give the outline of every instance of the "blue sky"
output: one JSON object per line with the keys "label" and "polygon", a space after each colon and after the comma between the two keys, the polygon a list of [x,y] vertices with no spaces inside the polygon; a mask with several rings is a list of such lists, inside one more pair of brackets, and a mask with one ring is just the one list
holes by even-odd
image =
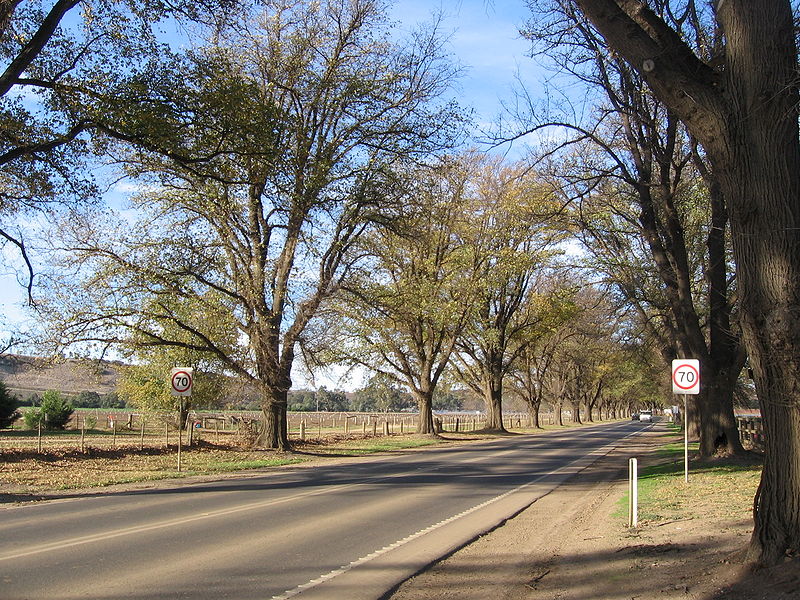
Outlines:
{"label": "blue sky", "polygon": [[462,103],[473,106],[480,122],[490,122],[501,109],[501,99],[510,97],[517,73],[526,81],[540,78],[541,74],[533,60],[528,57],[530,43],[520,37],[518,31],[530,13],[523,0],[501,1],[481,0],[466,0],[446,2],[438,4],[421,0],[399,0],[395,10],[397,19],[407,24],[428,20],[433,10],[440,10],[444,13],[443,31],[451,33],[450,44],[454,56],[466,69],[461,84],[463,90]]}
{"label": "blue sky", "polygon": [[[510,1],[492,0],[466,0],[437,3],[423,0],[397,0],[392,18],[400,22],[402,27],[411,27],[417,23],[430,20],[432,11],[441,9],[444,14],[443,31],[451,35],[449,42],[452,55],[466,70],[460,83],[459,100],[463,105],[473,107],[478,124],[490,124],[502,109],[501,100],[510,98],[518,75],[533,89],[543,78],[543,74],[534,61],[528,57],[529,43],[521,38],[518,33],[529,13],[523,0]],[[23,307],[25,293],[9,264],[17,262],[8,245],[0,262],[0,314],[5,318],[0,323],[0,335],[4,338],[9,326],[23,322],[26,318]]]}

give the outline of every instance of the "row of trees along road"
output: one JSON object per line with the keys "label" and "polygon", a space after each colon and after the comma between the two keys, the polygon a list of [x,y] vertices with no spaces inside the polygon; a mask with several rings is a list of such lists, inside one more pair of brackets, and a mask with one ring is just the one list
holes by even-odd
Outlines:
{"label": "row of trees along road", "polygon": [[[574,166],[548,181],[565,199],[582,198],[580,210],[557,210],[537,179],[513,167],[483,165],[464,177],[441,154],[457,144],[464,120],[458,107],[441,99],[459,71],[446,60],[436,23],[398,42],[377,1],[263,4],[156,0],[84,3],[78,19],[75,0],[57,0],[43,9],[37,2],[5,2],[0,9],[4,64],[0,87],[5,128],[0,156],[4,180],[1,236],[21,251],[31,296],[33,275],[24,240],[7,219],[60,207],[72,210],[53,238],[57,269],[43,282],[40,309],[60,344],[123,345],[142,355],[159,346],[198,354],[212,367],[260,386],[266,423],[261,442],[268,447],[287,448],[286,397],[296,350],[306,351],[308,362],[327,359],[317,341],[320,312],[345,310],[343,324],[365,324],[346,303],[381,297],[362,305],[362,314],[381,315],[385,328],[435,311],[440,318],[415,329],[398,324],[395,342],[351,334],[347,360],[358,363],[371,353],[382,361],[372,366],[412,388],[424,411],[450,357],[458,377],[484,395],[494,423],[504,381],[516,381],[533,407],[543,388],[574,403],[621,393],[606,365],[579,352],[599,333],[573,317],[593,304],[547,274],[559,235],[541,214],[563,213],[593,244],[598,269],[608,277],[664,356],[690,353],[703,359],[707,393],[698,412],[702,451],[738,451],[729,418],[731,390],[747,351],[768,435],[750,556],[768,565],[800,547],[800,418],[798,407],[800,246],[797,54],[792,4],[787,0],[753,3],[737,0],[698,5],[693,1],[559,0],[528,3],[537,11],[547,5],[566,27],[555,32],[558,42],[583,51],[573,72],[603,86],[608,111],[591,127],[582,127]],[[90,156],[109,158],[140,184],[134,212],[112,218],[92,203],[98,189],[85,171]],[[196,46],[172,50],[153,29],[166,16],[188,24]],[[529,380],[543,376],[544,347],[558,339],[571,368],[552,368],[536,387]],[[414,279],[431,293],[417,299],[418,314],[390,315],[399,300],[412,301],[407,282]],[[736,269],[734,313],[725,262],[725,220],[729,223]],[[630,344],[609,357],[622,366],[636,359],[642,345]],[[692,238],[704,217],[712,219],[705,248]],[[447,198],[467,200],[465,214],[448,205]],[[368,264],[382,273],[369,287]],[[390,256],[405,244],[411,260]],[[444,227],[426,220],[428,210],[442,218]],[[700,273],[711,282],[699,295]],[[397,272],[404,285],[388,286]]]}
{"label": "row of trees along road", "polygon": [[[763,564],[774,564],[787,554],[800,552],[800,430],[800,321],[797,317],[800,298],[800,137],[798,129],[798,58],[795,5],[788,0],[745,1],[729,0],[709,3],[623,0],[561,0],[553,2],[529,2],[535,8],[546,6],[578,17],[579,28],[594,28],[601,36],[588,36],[604,43],[595,50],[619,56],[662,105],[661,115],[680,120],[701,149],[707,164],[695,163],[711,183],[710,203],[715,227],[722,227],[721,204],[729,220],[736,271],[737,319],[754,377],[764,422],[766,442],[765,463],[755,503],[755,526],[748,557]],[[651,236],[658,234],[647,211],[657,209],[641,194],[637,201],[645,200],[639,225]],[[712,385],[719,389],[727,368],[735,369],[735,359],[726,358],[710,373]],[[686,306],[687,293],[668,289],[670,309],[679,312]],[[646,172],[647,163],[641,161],[629,182],[640,186],[653,183]],[[695,334],[685,327],[694,317],[689,313],[675,323],[687,337]],[[634,131],[626,135],[629,152],[646,131]],[[708,303],[725,303],[723,290],[717,285]],[[671,257],[649,238],[650,247],[668,261]],[[724,316],[716,323],[726,337]],[[659,264],[659,276],[670,276],[667,269]],[[714,361],[728,352],[714,353],[707,360]],[[691,349],[703,351],[698,339]],[[719,342],[734,347],[734,339]],[[676,226],[675,218],[664,222]],[[682,282],[671,280],[678,289]],[[654,159],[661,158],[650,148]]]}
{"label": "row of trees along road", "polygon": [[[135,199],[139,221],[110,223],[95,215],[69,222],[60,250],[65,262],[50,282],[52,304],[43,307],[66,343],[134,343],[137,347],[172,346],[209,353],[232,373],[260,387],[266,424],[260,442],[268,447],[287,448],[286,399],[295,352],[320,304],[338,289],[359,258],[355,243],[394,203],[397,170],[432,155],[452,143],[461,119],[457,107],[439,99],[457,71],[443,58],[436,27],[418,31],[408,41],[393,41],[380,3],[368,0],[361,2],[280,4],[250,7],[239,18],[219,24],[201,47],[177,56],[166,52],[151,56],[146,74],[123,83],[125,89],[96,109],[117,116],[137,136],[144,132],[145,143],[112,146],[130,175],[150,184]],[[58,294],[78,272],[85,276],[77,294]],[[234,336],[216,335],[218,327]]]}
{"label": "row of trees along road", "polygon": [[[739,454],[743,452],[733,413],[735,387],[746,358],[739,332],[731,323],[733,289],[729,284],[725,201],[706,158],[700,151],[696,140],[673,113],[647,87],[639,74],[617,54],[609,52],[600,34],[586,23],[578,8],[569,3],[559,4],[542,14],[530,26],[526,35],[546,54],[597,95],[597,107],[588,124],[549,120],[534,107],[519,119],[531,129],[560,126],[573,134],[546,153],[552,179],[569,208],[561,213],[593,258],[592,264],[639,315],[643,333],[653,341],[667,365],[677,356],[700,358],[703,385],[689,420],[700,440],[701,455],[708,457],[716,453]],[[701,51],[710,52],[713,48],[712,32],[696,17],[685,22],[690,38]]]}

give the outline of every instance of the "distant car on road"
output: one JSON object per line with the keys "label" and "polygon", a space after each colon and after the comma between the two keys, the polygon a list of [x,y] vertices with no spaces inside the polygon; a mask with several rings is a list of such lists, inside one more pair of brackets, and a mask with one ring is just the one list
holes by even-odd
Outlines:
{"label": "distant car on road", "polygon": [[640,416],[639,413],[633,413],[631,416],[631,420],[634,421],[638,421]]}
{"label": "distant car on road", "polygon": [[639,417],[639,421],[644,422],[652,422],[653,418],[653,415],[651,410],[645,410],[640,412]]}

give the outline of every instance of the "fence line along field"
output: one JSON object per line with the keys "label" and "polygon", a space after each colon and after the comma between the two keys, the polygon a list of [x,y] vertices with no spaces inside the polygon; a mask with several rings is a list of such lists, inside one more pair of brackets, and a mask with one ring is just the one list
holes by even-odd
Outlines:
{"label": "fence line along field", "polygon": [[[80,409],[75,412],[64,431],[42,431],[19,428],[0,430],[0,503],[22,501],[55,491],[157,480],[188,475],[207,475],[345,457],[443,443],[461,442],[486,437],[479,431],[484,425],[483,415],[466,413],[437,415],[446,439],[415,436],[417,415],[412,413],[292,413],[289,418],[295,452],[286,453],[254,447],[253,443],[259,424],[259,412],[191,412],[184,429],[176,430],[176,412],[150,413],[102,409]],[[516,429],[527,425],[526,418],[518,415],[506,418],[506,426]]]}
{"label": "fence line along field", "polygon": [[[178,432],[176,412],[136,412],[119,409],[76,409],[63,431],[13,428],[0,431],[0,451],[27,451],[70,450],[139,448],[167,448],[177,445],[180,437],[182,444],[190,446],[202,441],[218,444],[246,445],[260,426],[261,413],[252,411],[190,412],[183,430]],[[300,441],[338,435],[376,437],[412,433],[416,431],[418,415],[414,413],[353,413],[299,412],[289,414],[289,437]],[[446,413],[435,416],[440,431],[467,432],[479,430],[485,425],[485,417],[479,413]],[[528,415],[514,414],[505,416],[505,424],[508,429],[517,429],[528,426]]]}

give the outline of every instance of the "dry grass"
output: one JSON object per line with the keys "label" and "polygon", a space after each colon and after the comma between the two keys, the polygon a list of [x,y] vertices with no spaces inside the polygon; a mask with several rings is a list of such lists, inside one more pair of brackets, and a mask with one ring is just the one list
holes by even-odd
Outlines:
{"label": "dry grass", "polygon": [[479,439],[484,436],[476,435],[452,434],[443,439],[412,435],[373,438],[339,435],[303,442],[295,442],[292,452],[251,449],[232,441],[217,443],[204,440],[181,452],[181,472],[178,471],[177,447],[174,443],[168,449],[161,447],[146,447],[142,450],[135,444],[122,445],[114,449],[88,446],[85,453],[76,448],[74,440],[70,440],[61,447],[48,446],[41,454],[34,448],[4,448],[0,453],[0,495],[38,494],[61,490],[71,490],[127,483],[258,469],[329,460],[413,448],[435,444],[449,444]]}

